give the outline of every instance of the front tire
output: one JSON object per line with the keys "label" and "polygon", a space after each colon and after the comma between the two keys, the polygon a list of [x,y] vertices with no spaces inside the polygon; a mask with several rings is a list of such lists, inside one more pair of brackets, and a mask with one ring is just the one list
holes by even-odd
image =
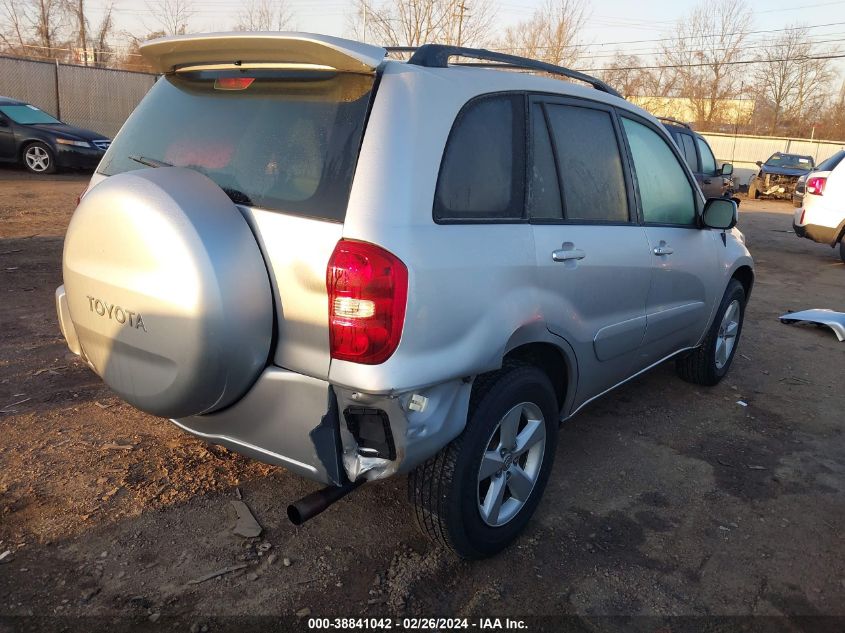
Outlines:
{"label": "front tire", "polygon": [[845,237],[843,237],[839,244],[839,254],[841,259],[845,264]]}
{"label": "front tire", "polygon": [[46,144],[39,142],[33,142],[24,148],[22,155],[23,163],[24,167],[32,173],[39,174],[50,174],[56,171],[55,157],[52,151]]}
{"label": "front tire", "polygon": [[743,325],[746,301],[745,289],[739,281],[732,279],[727,288],[710,329],[701,346],[676,361],[676,373],[684,380],[691,383],[708,386],[716,385],[727,374],[737,349]]}
{"label": "front tire", "polygon": [[756,179],[753,179],[749,184],[747,196],[750,199],[759,199],[759,193],[756,182]]}
{"label": "front tire", "polygon": [[462,558],[475,559],[491,556],[509,545],[523,530],[537,507],[547,482],[554,459],[559,420],[557,398],[547,375],[536,367],[523,364],[507,365],[500,371],[478,377],[473,388],[467,424],[463,432],[440,452],[418,467],[409,475],[409,497],[414,505],[418,525],[426,536],[450,549]]}

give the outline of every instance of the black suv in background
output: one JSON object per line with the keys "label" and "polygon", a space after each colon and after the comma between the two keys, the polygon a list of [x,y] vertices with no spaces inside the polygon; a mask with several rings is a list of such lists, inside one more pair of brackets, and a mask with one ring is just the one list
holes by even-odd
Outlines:
{"label": "black suv in background", "polygon": [[0,96],[0,162],[20,163],[29,171],[35,173],[53,173],[57,168],[94,169],[111,143],[109,138],[95,132],[69,125],[55,118],[31,104]]}
{"label": "black suv in background", "polygon": [[733,167],[731,163],[724,163],[721,167],[717,168],[716,160],[710,146],[704,138],[693,131],[689,125],[675,119],[664,117],[658,117],[673,139],[693,172],[705,198],[722,197],[730,197],[734,190],[732,177]]}

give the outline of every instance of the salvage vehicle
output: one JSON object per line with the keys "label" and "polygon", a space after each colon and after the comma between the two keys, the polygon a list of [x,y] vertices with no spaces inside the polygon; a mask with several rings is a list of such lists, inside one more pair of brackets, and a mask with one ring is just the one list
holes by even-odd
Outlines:
{"label": "salvage vehicle", "polygon": [[417,48],[407,61],[392,60],[384,48],[321,35],[233,33],[161,38],[142,45],[142,54],[162,77],[126,122],[99,167],[68,226],[56,309],[67,344],[123,399],[204,439],[328,485],[287,508],[295,524],[311,518],[362,483],[408,473],[408,493],[423,532],[467,559],[493,555],[518,536],[537,507],[552,468],[559,425],[599,396],[670,358],[684,381],[711,386],[723,379],[735,355],[754,278],[753,261],[737,228],[737,202],[722,198],[705,201],[679,151],[658,121],[594,77],[539,61],[482,50],[431,44]]}
{"label": "salvage vehicle", "polygon": [[817,168],[807,176],[802,206],[795,211],[793,222],[793,229],[796,235],[834,248],[838,245],[840,258],[845,262],[845,160],[845,150],[841,150],[819,164]]}
{"label": "salvage vehicle", "polygon": [[761,170],[750,180],[748,188],[748,198],[755,199],[765,196],[781,199],[791,199],[800,176],[805,175],[814,169],[814,162],[811,156],[791,154],[776,152],[764,163],[760,161],[755,162]]}
{"label": "salvage vehicle", "polygon": [[799,177],[796,183],[795,189],[792,195],[792,201],[794,207],[801,207],[803,204],[803,198],[805,193],[807,174],[806,174]]}
{"label": "salvage vehicle", "polygon": [[690,125],[669,117],[657,117],[669,132],[693,173],[705,197],[732,197],[734,193],[733,168],[732,163],[723,163],[718,169],[713,152],[705,138],[694,132]]}
{"label": "salvage vehicle", "polygon": [[41,174],[52,173],[61,168],[94,170],[111,142],[109,138],[95,132],[66,124],[33,105],[4,97],[0,97],[0,162],[19,163],[32,173]]}

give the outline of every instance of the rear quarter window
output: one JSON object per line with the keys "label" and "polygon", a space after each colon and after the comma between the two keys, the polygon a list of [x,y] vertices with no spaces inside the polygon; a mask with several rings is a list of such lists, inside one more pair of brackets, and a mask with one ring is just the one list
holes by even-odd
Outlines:
{"label": "rear quarter window", "polygon": [[[138,159],[146,159],[198,170],[219,185],[237,203],[305,216],[340,221],[344,219],[374,81],[372,76],[345,74],[310,74],[246,69],[241,71],[201,71],[168,75],[160,79],[125,124],[100,163],[99,172],[109,176],[145,167]],[[254,78],[245,88],[231,89],[233,78]]]}
{"label": "rear quarter window", "polygon": [[516,94],[481,96],[467,103],[456,118],[445,147],[435,193],[434,216],[436,220],[474,221],[520,219],[524,216],[525,180],[525,141],[524,96]]}

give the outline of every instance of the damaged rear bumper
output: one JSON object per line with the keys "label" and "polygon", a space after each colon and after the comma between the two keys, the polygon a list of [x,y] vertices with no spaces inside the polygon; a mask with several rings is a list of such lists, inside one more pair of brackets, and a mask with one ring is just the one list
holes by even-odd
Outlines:
{"label": "damaged rear bumper", "polygon": [[247,395],[227,409],[210,414],[172,420],[180,428],[202,438],[264,462],[280,465],[306,478],[326,484],[341,485],[348,481],[381,479],[395,474],[407,472],[430,457],[460,433],[465,423],[471,383],[458,380],[407,393],[384,395],[367,394],[333,386],[328,382],[276,367],[266,369]]}

